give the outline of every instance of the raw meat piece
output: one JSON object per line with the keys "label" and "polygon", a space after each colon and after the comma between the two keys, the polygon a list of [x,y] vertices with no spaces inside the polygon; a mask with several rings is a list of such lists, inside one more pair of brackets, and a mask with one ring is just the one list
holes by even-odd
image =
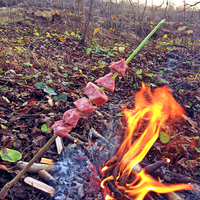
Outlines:
{"label": "raw meat piece", "polygon": [[95,81],[97,83],[106,89],[112,92],[114,92],[115,86],[115,79],[116,78],[112,79],[113,73],[110,73],[108,74],[103,77],[102,77]]}
{"label": "raw meat piece", "polygon": [[84,97],[80,99],[74,102],[74,103],[76,106],[82,113],[87,114],[94,111],[94,109],[92,105],[88,102],[87,98]]}
{"label": "raw meat piece", "polygon": [[64,122],[63,120],[59,120],[61,121],[56,121],[52,127],[55,134],[60,137],[62,138],[64,137],[72,130],[73,126],[73,125],[65,123]]}
{"label": "raw meat piece", "polygon": [[119,73],[119,75],[125,75],[126,70],[127,66],[125,60],[126,59],[123,59],[118,62],[113,63],[111,66],[108,67],[110,68],[114,71]]}
{"label": "raw meat piece", "polygon": [[79,109],[75,108],[76,109],[72,109],[67,111],[63,114],[63,120],[64,122],[72,125],[76,125],[78,122],[81,112]]}
{"label": "raw meat piece", "polygon": [[100,88],[91,82],[89,82],[84,90],[85,90],[85,92],[89,98],[91,102],[97,105],[97,106],[101,105],[106,102],[108,101],[108,97],[104,92],[100,92]]}

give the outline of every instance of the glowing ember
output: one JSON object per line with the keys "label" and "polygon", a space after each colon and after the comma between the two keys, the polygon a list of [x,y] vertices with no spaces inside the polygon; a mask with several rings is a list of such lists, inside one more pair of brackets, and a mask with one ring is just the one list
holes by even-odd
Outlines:
{"label": "glowing ember", "polygon": [[[148,88],[143,82],[142,85],[142,89],[136,94],[135,101],[135,110],[125,110],[124,112],[127,119],[128,126],[127,130],[125,134],[125,139],[119,149],[115,157],[106,163],[103,169],[104,173],[112,169],[112,174],[102,181],[101,187],[105,190],[107,195],[105,199],[114,199],[109,196],[107,191],[110,191],[106,187],[106,181],[111,181],[115,184],[116,189],[125,195],[136,200],[142,200],[149,191],[153,191],[157,193],[166,193],[179,190],[190,189],[196,189],[188,184],[184,184],[166,185],[154,179],[143,169],[139,172],[134,171],[134,167],[140,162],[141,162],[159,136],[160,129],[169,117],[175,117],[180,116],[185,113],[182,108],[175,100],[172,95],[167,86],[155,89],[152,93],[149,86]],[[144,131],[141,131],[142,127],[142,123],[144,119],[149,121]],[[141,136],[134,141],[133,138],[134,132],[142,132]],[[163,160],[163,163],[169,163],[170,159],[167,158]],[[130,179],[132,181],[130,184]]]}

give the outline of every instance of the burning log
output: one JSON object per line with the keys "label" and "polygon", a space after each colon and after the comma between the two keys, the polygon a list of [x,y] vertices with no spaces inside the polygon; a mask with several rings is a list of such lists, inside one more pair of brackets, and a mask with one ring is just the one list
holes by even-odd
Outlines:
{"label": "burning log", "polygon": [[[27,170],[27,172],[36,173],[38,173],[39,170],[46,170],[47,172],[51,172],[53,168],[53,165],[46,164],[34,163],[33,163],[31,167]],[[17,164],[20,169],[22,169],[29,163],[27,162],[19,161],[18,164]]]}
{"label": "burning log", "polygon": [[26,177],[24,180],[24,182],[38,189],[43,192],[46,192],[44,193],[51,195],[49,196],[53,197],[55,193],[55,189],[52,187],[42,182],[37,180],[30,177]]}
{"label": "burning log", "polygon": [[150,174],[156,170],[160,167],[164,165],[165,164],[170,162],[170,159],[164,158],[166,159],[164,159],[153,164],[149,165],[148,166],[144,168],[146,173],[149,174]]}
{"label": "burning log", "polygon": [[175,192],[170,192],[172,193],[167,193],[166,195],[169,200],[182,200],[182,198],[178,196]]}

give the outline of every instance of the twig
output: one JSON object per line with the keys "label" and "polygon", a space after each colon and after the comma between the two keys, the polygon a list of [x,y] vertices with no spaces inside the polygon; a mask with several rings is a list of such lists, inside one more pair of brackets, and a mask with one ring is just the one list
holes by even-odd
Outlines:
{"label": "twig", "polygon": [[68,135],[67,133],[66,138],[74,142],[75,143],[79,144],[84,145],[85,143],[77,138],[74,137],[69,134]]}
{"label": "twig", "polygon": [[29,162],[17,175],[17,176],[5,185],[0,192],[0,199],[3,198],[6,193],[7,193],[8,189],[12,187],[20,178],[30,167],[46,150],[54,141],[57,137],[57,135],[53,135],[49,141],[47,142]]}
{"label": "twig", "polygon": [[92,139],[92,136],[95,136],[100,138],[107,144],[111,145],[112,147],[116,147],[112,144],[106,139],[95,130],[96,129],[91,128],[90,131],[89,135],[90,135]]}

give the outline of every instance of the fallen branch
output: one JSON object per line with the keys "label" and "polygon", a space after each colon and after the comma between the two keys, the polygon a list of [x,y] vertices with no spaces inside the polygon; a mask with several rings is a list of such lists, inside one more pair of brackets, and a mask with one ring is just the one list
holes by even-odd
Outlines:
{"label": "fallen branch", "polygon": [[[44,170],[48,172],[51,172],[53,168],[53,165],[45,164],[35,163],[34,162],[28,170],[27,168],[27,172],[36,173],[38,173],[39,170]],[[20,169],[22,169],[28,165],[29,163],[27,162],[19,161],[18,164],[17,164]]]}

